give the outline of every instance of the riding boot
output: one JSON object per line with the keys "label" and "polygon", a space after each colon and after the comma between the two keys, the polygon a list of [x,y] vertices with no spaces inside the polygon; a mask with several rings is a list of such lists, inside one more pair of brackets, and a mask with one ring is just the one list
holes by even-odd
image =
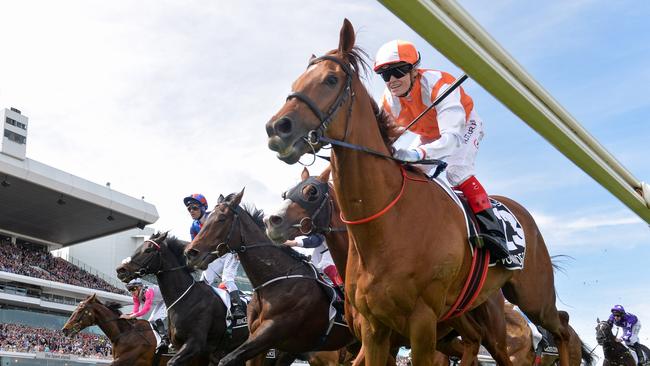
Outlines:
{"label": "riding boot", "polygon": [[636,352],[638,363],[638,365],[643,365],[645,361],[644,355],[639,343],[635,343],[635,344],[629,346]]}
{"label": "riding boot", "polygon": [[480,247],[486,245],[493,259],[501,259],[509,257],[509,252],[503,229],[496,217],[486,191],[475,176],[471,176],[455,188],[461,190],[465,196],[470,207],[474,213],[479,224],[481,233],[469,239]]}
{"label": "riding boot", "polygon": [[242,301],[240,297],[239,292],[238,290],[233,290],[235,291],[230,292],[231,308],[233,319],[240,319],[246,317],[246,313],[244,311]]}
{"label": "riding boot", "polygon": [[341,278],[335,265],[330,265],[324,268],[323,267],[323,272],[329,277],[333,284],[334,289],[341,300],[345,299],[344,298],[344,284],[342,278]]}
{"label": "riding boot", "polygon": [[161,337],[161,341],[157,348],[156,349],[156,353],[163,353],[167,351],[169,349],[170,343],[166,328],[162,319],[156,319],[154,323],[154,327],[160,336]]}

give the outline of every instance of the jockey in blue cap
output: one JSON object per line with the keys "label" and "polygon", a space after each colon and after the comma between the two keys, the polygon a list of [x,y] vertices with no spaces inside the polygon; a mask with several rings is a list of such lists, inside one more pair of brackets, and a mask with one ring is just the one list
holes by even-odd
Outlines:
{"label": "jockey in blue cap", "polygon": [[622,305],[614,305],[611,310],[611,314],[608,320],[609,323],[617,326],[623,328],[624,333],[621,339],[629,348],[633,349],[636,353],[639,365],[641,365],[644,361],[644,357],[642,348],[643,346],[639,343],[639,339],[638,335],[641,327],[641,323],[635,315],[626,311]]}
{"label": "jockey in blue cap", "polygon": [[[233,318],[240,319],[246,316],[235,280],[236,274],[239,267],[239,261],[236,255],[229,253],[218,258],[211,262],[201,276],[202,280],[211,285],[218,276],[226,287],[230,295],[232,306],[231,310]],[[196,193],[182,199],[189,212],[193,220],[190,231],[192,241],[198,234],[211,212],[207,211],[208,205],[207,200],[204,195]]]}

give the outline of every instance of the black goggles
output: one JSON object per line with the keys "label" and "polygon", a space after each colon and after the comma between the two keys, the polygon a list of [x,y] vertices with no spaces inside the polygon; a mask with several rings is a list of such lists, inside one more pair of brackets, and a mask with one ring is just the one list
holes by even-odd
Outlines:
{"label": "black goggles", "polygon": [[383,70],[378,71],[378,73],[382,78],[385,82],[389,82],[392,76],[398,79],[403,77],[409,73],[413,68],[413,66],[409,64],[393,67]]}

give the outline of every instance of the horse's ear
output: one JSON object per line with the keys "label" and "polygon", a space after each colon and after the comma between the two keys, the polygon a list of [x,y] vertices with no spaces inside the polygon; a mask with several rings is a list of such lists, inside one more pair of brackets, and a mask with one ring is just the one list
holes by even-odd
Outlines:
{"label": "horse's ear", "polygon": [[96,297],[96,293],[93,293],[88,300],[90,302],[95,302],[97,300]]}
{"label": "horse's ear", "polygon": [[223,202],[225,199],[225,198],[221,193],[218,198],[218,204],[223,203]]}
{"label": "horse's ear", "polygon": [[353,49],[355,42],[355,36],[354,29],[350,21],[345,17],[342,27],[340,31],[340,37],[338,51],[344,55],[349,53]]}
{"label": "horse's ear", "polygon": [[245,187],[231,199],[230,204],[238,205],[240,204],[244,194],[245,188]]}
{"label": "horse's ear", "polygon": [[313,54],[312,54],[309,59],[309,63],[310,63],[317,57]]}
{"label": "horse's ear", "polygon": [[305,166],[301,174],[301,180],[304,181],[308,179],[310,175],[308,170]]}
{"label": "horse's ear", "polygon": [[318,180],[324,183],[326,183],[330,180],[329,179],[331,172],[331,165],[330,165],[319,175]]}
{"label": "horse's ear", "polygon": [[161,234],[156,240],[158,243],[165,241],[168,235],[169,231],[166,231],[162,233]]}
{"label": "horse's ear", "polygon": [[597,323],[600,323],[600,320],[598,316],[597,319]]}

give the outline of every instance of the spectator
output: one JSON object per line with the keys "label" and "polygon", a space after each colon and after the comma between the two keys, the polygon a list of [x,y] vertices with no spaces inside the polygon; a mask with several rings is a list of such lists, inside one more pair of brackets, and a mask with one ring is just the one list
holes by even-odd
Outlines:
{"label": "spectator", "polygon": [[112,349],[109,341],[106,336],[83,332],[79,333],[73,337],[67,337],[59,330],[35,327],[17,324],[0,324],[0,350],[5,351],[34,353],[35,352],[49,352],[63,354],[71,354],[83,357],[104,358],[112,358]]}
{"label": "spectator", "polygon": [[13,243],[7,240],[0,240],[0,271],[8,272],[52,281],[59,282],[100,290],[121,294],[127,294],[123,289],[114,287],[105,281],[70,263],[61,258],[54,258],[51,253],[21,246]]}

